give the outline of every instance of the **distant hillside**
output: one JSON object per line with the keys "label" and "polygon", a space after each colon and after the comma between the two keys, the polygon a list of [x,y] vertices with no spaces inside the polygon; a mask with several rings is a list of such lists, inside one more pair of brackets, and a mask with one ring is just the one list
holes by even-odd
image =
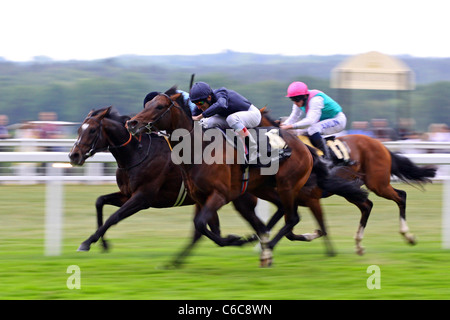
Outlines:
{"label": "distant hillside", "polygon": [[[216,72],[235,75],[239,75],[249,71],[255,72],[256,69],[262,77],[267,76],[272,80],[279,80],[301,76],[306,76],[324,79],[329,79],[331,70],[343,61],[350,57],[349,55],[341,55],[319,56],[315,55],[297,56],[269,55],[227,51],[217,54],[189,55],[170,55],[158,56],[124,55],[101,60],[85,61],[54,61],[44,56],[35,57],[34,62],[18,63],[12,63],[0,57],[0,64],[41,65],[57,64],[65,66],[76,65],[83,69],[95,67],[96,65],[105,63],[128,69],[159,67],[166,69],[179,69],[184,72],[211,73]],[[394,56],[403,61],[415,72],[417,84],[425,84],[442,81],[450,81],[450,58],[425,58],[406,55]]]}
{"label": "distant hillside", "polygon": [[416,76],[416,80],[418,84],[425,84],[442,81],[450,81],[450,58],[419,58],[408,56],[398,56],[397,58],[401,59],[404,62],[415,72]]}
{"label": "distant hillside", "polygon": [[[235,74],[243,73],[249,69],[258,69],[262,75],[266,74],[270,75],[271,79],[278,80],[288,77],[302,75],[325,79],[329,79],[331,70],[350,56],[346,55],[316,56],[318,55],[296,56],[269,55],[246,53],[240,53],[231,51],[227,51],[222,53],[189,56],[183,55],[159,56],[145,56],[129,55],[113,58],[114,61],[126,67],[137,66],[156,65],[173,68],[185,68],[198,70],[207,69],[207,73],[214,72],[229,72]],[[450,81],[450,58],[429,58],[413,57],[408,55],[394,56],[401,60],[409,66],[416,73],[416,83],[423,84],[442,81]]]}
{"label": "distant hillside", "polygon": [[[415,71],[417,86],[415,91],[401,94],[391,91],[356,90],[345,94],[329,87],[331,70],[349,57],[344,55],[322,56],[290,56],[241,53],[228,51],[218,54],[187,56],[176,55],[170,56],[138,56],[130,55],[90,61],[54,61],[44,56],[36,57],[34,61],[23,63],[13,62],[0,58],[0,114],[7,114],[11,123],[36,119],[40,111],[55,111],[59,120],[70,121],[81,121],[90,109],[113,105],[124,114],[134,114],[141,109],[144,96],[150,91],[163,91],[174,85],[178,85],[181,90],[189,90],[189,80],[192,73],[196,73],[196,81],[205,81],[215,88],[224,86],[235,90],[247,97],[258,107],[268,105],[273,118],[289,115],[292,105],[285,95],[286,89],[292,81],[304,81],[312,88],[323,90],[338,100],[345,108],[350,124],[352,120],[367,121],[373,118],[387,118],[393,126],[399,117],[415,117],[419,130],[425,130],[430,123],[450,123],[450,58],[419,58],[407,56],[397,56]],[[428,112],[423,112],[425,106]]]}

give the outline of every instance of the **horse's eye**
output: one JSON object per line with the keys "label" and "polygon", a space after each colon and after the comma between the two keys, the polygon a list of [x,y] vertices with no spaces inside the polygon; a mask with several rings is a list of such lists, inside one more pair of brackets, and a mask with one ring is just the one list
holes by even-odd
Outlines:
{"label": "horse's eye", "polygon": [[94,134],[96,132],[95,128],[91,128],[89,131],[90,134]]}
{"label": "horse's eye", "polygon": [[156,108],[156,109],[161,110],[165,107],[162,105],[158,105]]}

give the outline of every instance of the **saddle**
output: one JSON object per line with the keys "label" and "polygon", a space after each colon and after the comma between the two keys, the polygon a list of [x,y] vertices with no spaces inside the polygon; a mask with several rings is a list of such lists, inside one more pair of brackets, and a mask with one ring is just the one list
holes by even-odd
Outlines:
{"label": "saddle", "polygon": [[[347,144],[338,139],[337,140],[335,136],[325,137],[326,145],[330,152],[330,155],[332,155],[332,160],[334,165],[353,165],[354,161],[350,159],[351,151]],[[318,155],[323,156],[323,152],[319,149],[314,146],[313,145],[310,140],[308,136],[297,136],[301,141],[307,145],[315,149]]]}
{"label": "saddle", "polygon": [[[291,149],[283,138],[278,128],[274,127],[259,127],[248,130],[252,137],[254,142],[252,144],[251,139],[247,138],[244,139],[232,129],[225,130],[219,127],[214,128],[219,129],[224,136],[227,142],[235,148],[238,152],[238,158],[245,167],[270,167],[272,162],[285,160],[291,156]],[[257,152],[257,158],[249,160],[249,156],[253,152]]]}
{"label": "saddle", "polygon": [[[238,162],[241,166],[243,171],[241,181],[241,185],[240,194],[244,194],[248,187],[250,172],[249,167],[270,168],[275,161],[282,161],[290,157],[291,153],[291,149],[280,134],[279,128],[273,127],[259,127],[248,130],[253,139],[247,137],[243,138],[232,129],[223,130],[220,126],[202,130],[208,130],[217,129],[221,132],[228,144],[238,151]],[[257,153],[256,159],[249,159],[249,155]]]}

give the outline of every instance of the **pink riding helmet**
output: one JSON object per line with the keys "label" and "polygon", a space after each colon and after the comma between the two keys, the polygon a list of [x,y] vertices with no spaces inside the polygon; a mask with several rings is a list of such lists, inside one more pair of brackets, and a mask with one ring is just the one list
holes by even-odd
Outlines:
{"label": "pink riding helmet", "polygon": [[301,95],[305,95],[309,93],[308,90],[308,88],[306,84],[302,82],[294,82],[290,84],[287,90],[287,94],[286,97],[293,97]]}

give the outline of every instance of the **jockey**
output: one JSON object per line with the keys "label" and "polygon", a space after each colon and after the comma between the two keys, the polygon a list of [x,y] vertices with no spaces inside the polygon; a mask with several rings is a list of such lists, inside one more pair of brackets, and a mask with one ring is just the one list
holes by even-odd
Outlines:
{"label": "jockey", "polygon": [[197,121],[207,117],[207,128],[220,127],[224,129],[231,127],[244,139],[248,137],[250,149],[248,162],[255,161],[257,155],[256,148],[256,143],[254,139],[247,129],[257,127],[261,120],[261,114],[258,108],[240,94],[224,87],[214,90],[205,82],[197,82],[192,87],[190,93],[190,100],[197,106],[197,110],[194,111],[192,119]]}
{"label": "jockey", "polygon": [[[340,105],[326,94],[318,90],[309,90],[306,84],[302,82],[293,82],[288,87],[286,97],[289,97],[293,102],[292,113],[285,122],[280,125],[281,129],[299,129],[296,134],[309,136],[311,143],[317,148],[323,151],[325,158],[332,160],[325,142],[321,135],[329,135],[338,133],[345,129],[347,120]],[[305,116],[301,119],[304,114]]]}

